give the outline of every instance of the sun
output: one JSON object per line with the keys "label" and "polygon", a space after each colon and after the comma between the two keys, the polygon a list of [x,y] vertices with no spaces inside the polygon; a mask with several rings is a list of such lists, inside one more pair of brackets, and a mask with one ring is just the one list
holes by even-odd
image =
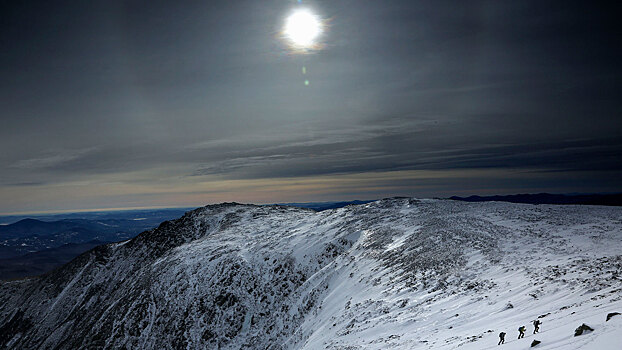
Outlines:
{"label": "sun", "polygon": [[296,11],[295,11],[287,17],[283,33],[293,47],[300,49],[312,49],[316,43],[316,41],[322,32],[322,23],[319,17],[309,10],[307,9],[301,9]]}

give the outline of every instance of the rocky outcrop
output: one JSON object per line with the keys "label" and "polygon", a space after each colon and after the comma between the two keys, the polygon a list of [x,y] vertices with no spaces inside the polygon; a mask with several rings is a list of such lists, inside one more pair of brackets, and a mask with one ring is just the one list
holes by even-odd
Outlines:
{"label": "rocky outcrop", "polygon": [[579,336],[584,334],[588,332],[594,331],[594,329],[584,323],[582,325],[576,328],[574,332],[574,336]]}

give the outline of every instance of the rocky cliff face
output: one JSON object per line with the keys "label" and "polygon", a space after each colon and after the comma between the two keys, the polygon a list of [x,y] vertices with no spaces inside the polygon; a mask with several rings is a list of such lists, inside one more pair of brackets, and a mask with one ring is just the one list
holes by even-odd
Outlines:
{"label": "rocky cliff face", "polygon": [[[499,329],[513,330],[515,324],[543,315],[544,324],[559,330],[576,327],[573,320],[622,307],[622,212],[620,208],[538,206],[496,203],[467,203],[439,200],[393,199],[321,212],[289,207],[230,204],[213,205],[191,211],[178,220],[167,222],[128,241],[96,247],[59,269],[41,277],[0,284],[0,347],[14,349],[126,348],[131,349],[301,349],[467,348],[479,349],[494,344]],[[613,332],[622,326],[611,323],[603,329]],[[561,335],[548,343],[560,345],[565,341]]]}

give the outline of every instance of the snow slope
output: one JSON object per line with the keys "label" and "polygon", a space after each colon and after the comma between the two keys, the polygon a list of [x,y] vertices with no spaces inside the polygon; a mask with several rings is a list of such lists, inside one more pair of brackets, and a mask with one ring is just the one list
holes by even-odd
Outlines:
{"label": "snow slope", "polygon": [[[524,205],[507,203],[468,203],[445,200],[421,200],[398,198],[321,212],[289,207],[225,204],[203,207],[125,242],[98,247],[44,277],[0,283],[0,347],[12,349],[36,349],[115,348],[148,349],[496,349],[499,331],[507,332],[505,349],[527,349],[535,338],[541,342],[536,349],[622,349],[622,315],[605,322],[608,312],[622,312],[622,207]],[[595,331],[574,338],[573,330],[584,322]],[[540,334],[532,335],[531,321],[538,318],[543,322]],[[518,326],[527,325],[528,333],[524,339],[516,339]]]}

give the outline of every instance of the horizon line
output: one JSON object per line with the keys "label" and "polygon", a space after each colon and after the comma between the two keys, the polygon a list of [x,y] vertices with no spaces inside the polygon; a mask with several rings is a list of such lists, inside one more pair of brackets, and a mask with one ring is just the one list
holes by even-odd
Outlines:
{"label": "horizon line", "polygon": [[135,207],[128,207],[108,208],[74,209],[53,210],[33,211],[27,211],[8,213],[0,213],[0,217],[20,216],[33,215],[44,215],[67,214],[78,213],[101,212],[128,211],[140,210],[161,209],[178,209],[195,208],[195,206],[139,206]]}
{"label": "horizon line", "polygon": [[[144,210],[167,209],[184,209],[197,208],[212,204],[220,204],[218,203],[206,203],[208,204],[196,205],[170,206],[147,206],[125,207],[101,208],[79,209],[48,210],[36,211],[25,211],[6,213],[0,213],[0,217],[37,215],[49,215],[62,214],[81,213],[104,212],[123,211]],[[475,194],[459,196],[455,195],[446,197],[431,196],[427,197],[402,196],[408,198],[431,199],[450,199],[453,197],[467,198],[475,196],[484,197],[506,196],[527,195],[535,195],[542,194],[574,196],[589,195],[611,195],[622,194],[622,192],[570,192],[564,193],[539,192],[535,193],[519,193],[509,194],[479,195]],[[242,203],[244,204],[267,205],[275,204],[277,205],[300,204],[326,203],[341,202],[364,201],[375,201],[383,198],[375,198],[377,199],[365,200],[358,199],[346,200],[310,201],[308,202],[302,201],[259,203]],[[386,198],[395,198],[395,196]]]}

